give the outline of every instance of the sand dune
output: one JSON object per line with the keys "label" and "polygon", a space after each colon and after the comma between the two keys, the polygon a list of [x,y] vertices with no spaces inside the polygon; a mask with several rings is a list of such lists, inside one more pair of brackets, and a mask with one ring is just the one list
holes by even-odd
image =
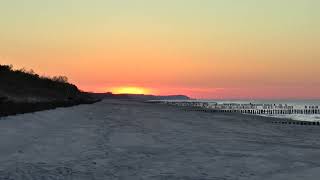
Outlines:
{"label": "sand dune", "polygon": [[0,119],[0,179],[30,180],[57,179],[155,179],[246,179],[318,179],[320,171],[320,130],[318,126],[288,126],[271,124],[269,118],[251,116],[215,114],[196,112],[186,112],[174,107],[121,100],[105,100],[96,104],[79,106],[8,117]]}

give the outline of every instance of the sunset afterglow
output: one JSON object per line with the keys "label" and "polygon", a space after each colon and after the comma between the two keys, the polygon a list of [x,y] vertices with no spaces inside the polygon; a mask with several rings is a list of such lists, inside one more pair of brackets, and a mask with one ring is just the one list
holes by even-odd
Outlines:
{"label": "sunset afterglow", "polygon": [[118,87],[114,88],[111,88],[111,92],[115,94],[151,94],[151,90],[145,88],[139,87]]}
{"label": "sunset afterglow", "polygon": [[[65,75],[82,90],[100,92],[111,91],[113,87],[125,87],[114,92],[149,93],[146,89],[152,89],[155,94],[184,94],[195,98],[244,99],[251,98],[268,99],[299,98],[320,98],[320,81],[318,77],[320,66],[320,24],[320,0],[269,0],[265,1],[247,0],[236,1],[224,0],[163,0],[159,1],[143,0],[56,0],[52,1],[36,0],[9,0],[0,2],[0,64],[12,64],[18,68],[32,69],[42,75]],[[144,88],[125,88],[132,85]]]}

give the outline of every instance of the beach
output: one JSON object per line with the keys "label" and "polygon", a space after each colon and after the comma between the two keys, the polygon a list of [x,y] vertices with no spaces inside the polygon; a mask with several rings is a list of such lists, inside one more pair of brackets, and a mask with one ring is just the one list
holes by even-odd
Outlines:
{"label": "beach", "polygon": [[128,179],[133,180],[137,179],[200,180],[245,180],[249,179],[256,180],[280,180],[284,179],[299,180],[303,179],[307,180],[318,179],[320,175],[320,126],[305,126],[273,124],[274,118],[249,115],[197,112],[184,110],[183,108],[158,104],[150,104],[137,101],[106,99],[94,104],[89,104],[0,118],[0,179],[28,180],[71,179],[83,180],[92,179],[102,180],[109,179]]}

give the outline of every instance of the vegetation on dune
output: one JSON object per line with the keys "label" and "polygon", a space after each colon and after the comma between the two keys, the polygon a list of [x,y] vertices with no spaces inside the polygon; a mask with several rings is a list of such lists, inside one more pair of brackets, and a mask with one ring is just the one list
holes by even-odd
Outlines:
{"label": "vegetation on dune", "polygon": [[74,85],[68,82],[67,77],[63,76],[57,76],[51,77],[41,76],[37,74],[32,70],[18,69],[20,70],[14,70],[12,65],[0,65],[0,117],[5,116],[50,109],[58,107],[66,107],[81,104],[86,104],[93,103],[99,101],[99,99],[92,97],[90,93],[82,92]]}
{"label": "vegetation on dune", "polygon": [[3,101],[51,101],[56,100],[54,101],[70,100],[78,97],[82,94],[78,88],[74,85],[69,83],[67,77],[63,76],[55,76],[51,78],[45,76],[41,76],[37,74],[32,70],[27,70],[23,69],[15,70],[13,69],[12,65],[0,65],[0,102]]}

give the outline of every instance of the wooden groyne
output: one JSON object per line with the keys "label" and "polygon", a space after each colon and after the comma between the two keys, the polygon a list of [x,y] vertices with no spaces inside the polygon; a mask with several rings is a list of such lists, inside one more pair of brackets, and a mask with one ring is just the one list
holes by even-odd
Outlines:
{"label": "wooden groyne", "polygon": [[320,114],[319,106],[315,105],[310,105],[296,106],[284,104],[251,104],[253,103],[246,104],[228,103],[220,104],[211,102],[191,101],[149,101],[149,103],[158,103],[172,105],[182,107],[190,107],[189,110],[194,111],[210,112],[231,113],[252,114],[261,115],[266,114],[266,115],[289,114]]}
{"label": "wooden groyne", "polygon": [[212,112],[228,113],[232,113],[251,114],[267,114],[271,115],[280,114],[320,114],[320,110],[318,109],[300,109],[282,110],[265,110],[247,109],[236,110],[234,109],[194,109],[193,111]]}
{"label": "wooden groyne", "polygon": [[315,122],[301,121],[297,121],[291,120],[293,121],[273,121],[272,124],[276,124],[287,125],[295,125],[310,126],[320,126],[320,122]]}

